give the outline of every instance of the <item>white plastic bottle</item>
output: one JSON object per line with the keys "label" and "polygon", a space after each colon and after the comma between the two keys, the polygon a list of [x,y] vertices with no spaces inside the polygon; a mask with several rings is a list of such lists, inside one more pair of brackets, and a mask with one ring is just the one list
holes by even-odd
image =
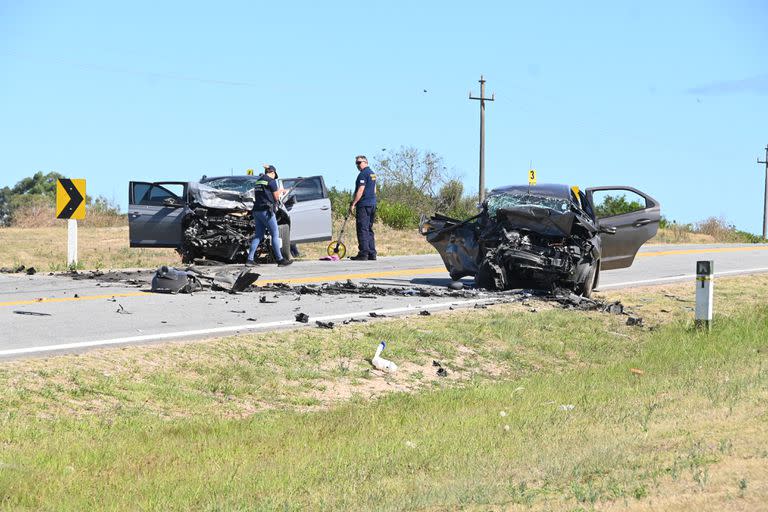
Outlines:
{"label": "white plastic bottle", "polygon": [[383,340],[378,346],[372,361],[371,361],[374,367],[380,370],[391,373],[397,371],[398,367],[395,363],[389,360],[380,357],[382,351],[386,348],[386,344]]}

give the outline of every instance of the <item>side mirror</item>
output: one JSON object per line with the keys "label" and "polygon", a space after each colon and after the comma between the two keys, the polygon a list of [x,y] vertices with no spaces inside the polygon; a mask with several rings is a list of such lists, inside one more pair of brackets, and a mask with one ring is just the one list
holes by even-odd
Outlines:
{"label": "side mirror", "polygon": [[183,205],[177,198],[171,197],[167,198],[163,200],[163,205],[170,207],[176,207],[174,208],[182,207]]}
{"label": "side mirror", "polygon": [[284,202],[285,206],[288,207],[292,207],[296,202],[296,196],[291,194]]}
{"label": "side mirror", "polygon": [[613,226],[601,225],[599,227],[599,233],[604,234],[615,234],[617,231],[616,227]]}

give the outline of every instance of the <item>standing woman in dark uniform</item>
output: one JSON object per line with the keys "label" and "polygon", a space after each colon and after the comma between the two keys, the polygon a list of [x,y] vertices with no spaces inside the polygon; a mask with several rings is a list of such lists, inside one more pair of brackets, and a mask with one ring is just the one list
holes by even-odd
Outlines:
{"label": "standing woman in dark uniform", "polygon": [[255,222],[255,235],[252,241],[246,262],[246,266],[253,266],[255,254],[267,228],[271,236],[271,245],[278,266],[283,267],[291,264],[292,260],[284,259],[281,252],[281,243],[276,216],[277,204],[281,195],[286,190],[279,187],[276,181],[277,175],[276,168],[272,165],[265,165],[263,174],[258,177],[255,186],[255,200],[252,214]]}
{"label": "standing woman in dark uniform", "polygon": [[376,260],[376,251],[373,227],[376,209],[376,176],[368,165],[367,158],[363,155],[358,155],[355,159],[355,164],[359,172],[355,182],[354,196],[349,209],[349,213],[356,207],[356,225],[359,250],[357,255],[349,258],[357,261]]}

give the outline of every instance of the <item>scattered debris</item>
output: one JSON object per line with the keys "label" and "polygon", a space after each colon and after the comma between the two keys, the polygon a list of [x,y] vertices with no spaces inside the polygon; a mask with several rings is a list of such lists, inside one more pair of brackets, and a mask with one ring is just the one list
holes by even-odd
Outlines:
{"label": "scattered debris", "polygon": [[505,417],[507,416],[507,412],[503,410],[501,412],[500,410],[499,416],[501,417]]}
{"label": "scattered debris", "polygon": [[644,375],[644,371],[642,369],[634,368],[630,368],[630,372],[635,375],[640,376]]}
{"label": "scattered debris", "polygon": [[439,367],[437,371],[437,376],[440,377],[447,377],[448,375],[448,373],[446,369],[442,367]]}
{"label": "scattered debris", "polygon": [[308,315],[304,313],[299,313],[295,315],[295,320],[298,322],[304,323],[308,323],[309,319]]}
{"label": "scattered debris", "polygon": [[73,297],[74,298],[80,298],[79,295],[80,294],[75,293]]}
{"label": "scattered debris", "polygon": [[259,299],[259,303],[265,304],[270,303],[275,303],[278,301],[272,301],[267,299],[266,295],[262,295]]}
{"label": "scattered debris", "polygon": [[397,371],[398,367],[395,363],[389,360],[380,357],[381,354],[386,347],[386,344],[383,340],[378,346],[376,350],[375,354],[371,362],[374,367],[382,371],[392,373]]}
{"label": "scattered debris", "polygon": [[405,443],[404,443],[406,447],[411,448],[411,449],[416,448],[417,444],[413,442],[408,440],[409,441],[405,441]]}
{"label": "scattered debris", "polygon": [[370,312],[369,315],[370,317],[375,318],[383,318],[387,316],[385,315],[374,312]]}
{"label": "scattered debris", "polygon": [[315,322],[318,327],[320,328],[329,329],[333,329],[334,327],[334,322],[327,322],[319,321],[319,320]]}
{"label": "scattered debris", "polygon": [[352,323],[365,323],[368,321],[365,319],[351,318],[343,321],[343,324],[346,325]]}
{"label": "scattered debris", "polygon": [[503,428],[505,432],[509,432],[510,430],[510,426],[507,424],[505,424]]}
{"label": "scattered debris", "polygon": [[255,322],[258,320],[255,318],[250,317],[246,319],[248,321]]}
{"label": "scattered debris", "polygon": [[151,284],[151,289],[153,292],[174,294],[179,293],[190,293],[202,290],[202,285],[195,275],[188,271],[180,271],[175,268],[163,265],[156,271]]}
{"label": "scattered debris", "polygon": [[30,267],[26,270],[26,274],[28,275],[32,275],[36,274],[37,271],[36,271],[35,267]]}
{"label": "scattered debris", "polygon": [[642,327],[643,325],[643,320],[641,317],[629,316],[626,321],[626,325],[631,326],[635,326]]}
{"label": "scattered debris", "polygon": [[474,309],[487,309],[487,305],[485,304],[477,303],[474,305]]}
{"label": "scattered debris", "polygon": [[431,313],[427,310],[423,310],[418,314],[421,316],[431,316]]}
{"label": "scattered debris", "polygon": [[30,311],[26,311],[17,310],[13,311],[14,314],[30,316],[51,316],[53,315],[49,313],[45,313]]}
{"label": "scattered debris", "polygon": [[244,310],[230,310],[231,313],[241,314],[245,314],[247,312]]}
{"label": "scattered debris", "polygon": [[26,266],[22,264],[15,267],[0,267],[0,273],[19,273],[24,271],[26,267],[24,267]]}
{"label": "scattered debris", "polygon": [[118,303],[118,308],[116,311],[116,313],[121,314],[133,314],[125,309],[122,305],[123,304]]}
{"label": "scattered debris", "polygon": [[574,405],[570,404],[559,405],[558,409],[562,411],[570,411],[574,409],[575,407]]}

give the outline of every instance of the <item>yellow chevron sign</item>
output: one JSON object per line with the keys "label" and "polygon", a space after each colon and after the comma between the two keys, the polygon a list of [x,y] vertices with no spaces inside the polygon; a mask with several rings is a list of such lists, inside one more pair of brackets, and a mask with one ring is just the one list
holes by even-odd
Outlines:
{"label": "yellow chevron sign", "polygon": [[85,210],[86,183],[86,179],[70,179],[62,178],[57,181],[56,192],[56,217],[60,219],[72,219],[81,220],[85,218],[86,208]]}

